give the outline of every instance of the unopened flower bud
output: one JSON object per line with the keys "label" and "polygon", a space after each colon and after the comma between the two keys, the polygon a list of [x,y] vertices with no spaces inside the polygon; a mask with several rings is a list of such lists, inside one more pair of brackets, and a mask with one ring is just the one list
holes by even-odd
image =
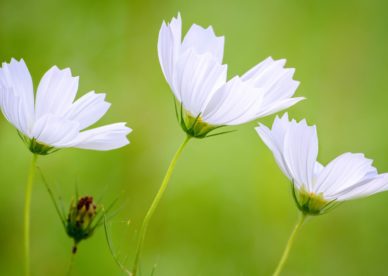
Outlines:
{"label": "unopened flower bud", "polygon": [[77,202],[73,201],[70,207],[69,213],[67,218],[66,229],[67,233],[70,237],[74,239],[75,244],[77,244],[82,240],[86,239],[92,235],[95,228],[93,222],[97,212],[97,207],[93,201],[93,197],[89,196],[85,196],[80,198]]}

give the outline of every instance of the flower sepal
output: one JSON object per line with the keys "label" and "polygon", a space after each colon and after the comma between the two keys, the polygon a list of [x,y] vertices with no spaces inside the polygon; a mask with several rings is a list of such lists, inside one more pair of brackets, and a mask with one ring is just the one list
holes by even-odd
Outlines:
{"label": "flower sepal", "polygon": [[204,122],[201,116],[201,113],[196,116],[194,116],[189,112],[183,108],[183,104],[180,104],[180,108],[179,115],[177,108],[176,111],[177,118],[181,127],[186,134],[191,137],[200,139],[231,132],[233,131],[227,131],[219,133],[213,134],[209,133],[224,126],[225,125],[212,125]]}
{"label": "flower sepal", "polygon": [[218,128],[220,127],[218,126],[213,126],[203,121],[199,113],[198,117],[194,117],[186,111],[185,114],[183,118],[180,123],[183,130],[190,136],[196,138],[204,138],[212,131]]}
{"label": "flower sepal", "polygon": [[298,190],[296,189],[294,184],[292,182],[292,189],[293,197],[298,208],[303,214],[315,216],[324,214],[330,209],[335,206],[337,200],[326,200],[323,196],[323,194],[317,194],[312,192],[308,192],[306,189],[302,188]]}
{"label": "flower sepal", "polygon": [[50,154],[59,150],[59,149],[52,146],[47,145],[39,141],[35,138],[32,138],[32,139],[24,135],[19,131],[18,132],[18,133],[23,142],[25,143],[28,148],[33,154],[42,155],[46,155]]}

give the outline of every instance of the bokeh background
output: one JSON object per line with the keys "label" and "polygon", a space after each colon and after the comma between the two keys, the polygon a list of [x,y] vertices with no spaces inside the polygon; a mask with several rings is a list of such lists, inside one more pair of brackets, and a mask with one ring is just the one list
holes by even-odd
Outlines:
{"label": "bokeh background", "polygon": [[[156,49],[158,33],[161,23],[181,11],[185,33],[193,22],[205,26],[212,25],[218,34],[226,37],[224,62],[229,65],[229,76],[241,74],[268,56],[287,59],[287,66],[297,68],[295,78],[302,82],[296,94],[308,99],[289,110],[290,116],[299,119],[306,117],[311,124],[317,124],[320,143],[319,161],[326,163],[344,151],[361,152],[374,159],[379,172],[388,171],[388,132],[387,128],[388,76],[388,2],[383,0],[310,1],[306,0],[242,1],[207,0],[185,1],[104,1],[0,0],[0,56],[2,61],[9,61],[11,57],[24,58],[33,76],[35,87],[45,71],[53,65],[71,68],[74,75],[81,75],[79,96],[91,90],[108,93],[107,99],[112,103],[111,110],[98,124],[125,121],[135,130],[130,136],[131,144],[120,150],[103,152],[69,149],[41,158],[39,164],[49,182],[68,205],[73,196],[76,182],[81,193],[103,198],[104,205],[120,197],[120,213],[108,223],[113,243],[120,260],[128,267],[132,265],[136,235],[145,212],[159,186],[170,159],[184,136],[175,119],[172,94],[160,70]],[[277,167],[270,152],[259,139],[253,128],[256,122],[234,128],[237,132],[208,139],[192,141],[180,159],[169,187],[150,226],[142,261],[142,276],[150,275],[155,266],[155,275],[211,275],[270,275],[278,261],[298,214],[290,194],[290,184]],[[368,198],[344,203],[327,215],[312,219],[306,224],[296,242],[283,275],[385,275],[387,270],[388,244],[388,192]],[[21,275],[23,266],[22,239],[22,215],[25,183],[31,155],[17,136],[15,129],[1,116],[0,123],[0,275]],[[69,261],[72,243],[63,230],[42,181],[38,178],[33,189],[32,214],[32,275],[65,275]],[[73,275],[121,275],[109,251],[102,227],[91,239],[81,243],[74,264]],[[259,121],[271,125],[274,115]]]}

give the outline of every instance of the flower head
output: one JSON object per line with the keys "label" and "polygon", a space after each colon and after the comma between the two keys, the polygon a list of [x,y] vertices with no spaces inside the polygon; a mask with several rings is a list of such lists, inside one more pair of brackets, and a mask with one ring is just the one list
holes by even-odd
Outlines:
{"label": "flower head", "polygon": [[116,202],[115,200],[109,207],[106,211],[103,206],[104,205],[96,204],[92,196],[84,196],[80,197],[76,196],[76,200],[73,200],[71,203],[68,214],[66,215],[60,210],[59,205],[47,183],[46,184],[58,214],[61,220],[67,234],[73,241],[74,243],[72,250],[73,255],[77,252],[78,246],[80,242],[87,239],[91,237],[96,229],[100,226],[107,220],[106,215]]}
{"label": "flower head", "polygon": [[308,126],[305,120],[298,122],[294,120],[289,121],[287,112],[282,118],[276,117],[271,130],[262,124],[256,129],[260,137],[272,152],[278,165],[282,171],[293,183],[294,196],[299,209],[306,214],[315,215],[322,214],[334,202],[342,201],[371,195],[388,189],[388,174],[378,174],[376,168],[372,166],[372,160],[365,158],[363,154],[357,153],[345,153],[332,160],[328,165],[324,166],[317,161],[318,149],[318,142],[316,126]]}
{"label": "flower head", "polygon": [[159,34],[158,49],[159,60],[165,77],[182,108],[180,116],[180,121],[183,129],[191,136],[199,138],[205,137],[209,132],[220,126],[242,124],[257,118],[271,114],[287,108],[302,100],[303,98],[292,98],[300,82],[293,80],[294,69],[284,69],[285,60],[275,61],[270,57],[252,68],[242,76],[236,76],[227,82],[227,66],[222,64],[224,45],[224,37],[217,37],[211,26],[206,29],[194,24],[183,39],[181,39],[181,18],[179,14],[177,18],[173,18],[169,24],[163,23]]}
{"label": "flower head", "polygon": [[66,222],[66,231],[69,236],[74,239],[74,243],[77,244],[82,240],[89,238],[93,233],[95,227],[93,224],[98,210],[96,206],[93,201],[93,197],[89,196],[79,197],[78,201],[73,201],[71,204],[68,216]]}
{"label": "flower head", "polygon": [[0,69],[0,106],[4,115],[17,129],[33,153],[45,155],[59,148],[65,148],[72,147],[97,150],[109,150],[118,148],[128,144],[129,142],[126,136],[130,133],[131,129],[125,126],[125,123],[112,124],[84,131],[80,131],[95,123],[106,113],[110,106],[105,100],[105,94],[97,94],[93,91],[86,94],[74,102],[78,87],[79,78],[71,75],[70,69],[61,70],[54,65],[43,77],[38,86],[36,96],[34,95],[32,78],[24,61],[12,59],[10,63],[3,63]]}

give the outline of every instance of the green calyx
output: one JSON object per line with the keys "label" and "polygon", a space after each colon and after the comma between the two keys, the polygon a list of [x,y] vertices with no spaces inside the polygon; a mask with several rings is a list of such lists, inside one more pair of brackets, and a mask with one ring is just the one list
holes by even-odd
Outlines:
{"label": "green calyx", "polygon": [[73,201],[70,207],[69,213],[67,218],[65,227],[68,235],[69,236],[74,239],[75,244],[78,244],[80,241],[88,238],[92,235],[95,228],[93,225],[94,218],[96,217],[97,211],[97,206],[93,202],[93,198],[89,196],[79,198],[77,202]]}
{"label": "green calyx", "polygon": [[214,134],[209,133],[219,128],[224,127],[224,125],[217,125],[217,126],[209,124],[203,121],[202,116],[201,118],[201,113],[196,116],[194,116],[189,112],[184,109],[182,103],[180,103],[180,108],[179,113],[177,108],[176,101],[175,103],[175,107],[177,119],[181,126],[188,136],[195,138],[205,138],[222,134],[228,133],[233,131],[227,131]]}
{"label": "green calyx", "polygon": [[34,154],[43,155],[47,155],[54,152],[60,150],[52,146],[47,145],[39,141],[35,138],[30,138],[18,131],[18,133],[23,142],[24,142],[30,151]]}
{"label": "green calyx", "polygon": [[212,131],[218,128],[218,126],[213,126],[203,121],[200,115],[196,117],[190,116],[192,115],[187,112],[185,112],[185,114],[182,119],[180,123],[182,128],[189,136],[197,138],[204,138]]}
{"label": "green calyx", "polygon": [[35,138],[31,139],[30,138],[29,149],[30,151],[35,154],[43,155],[47,155],[54,152],[58,150],[55,147],[49,146],[36,140]]}
{"label": "green calyx", "polygon": [[308,215],[320,215],[326,213],[330,209],[335,206],[335,200],[328,201],[324,198],[322,193],[318,194],[306,191],[303,187],[297,191],[293,183],[292,185],[293,197],[298,208],[303,214]]}

